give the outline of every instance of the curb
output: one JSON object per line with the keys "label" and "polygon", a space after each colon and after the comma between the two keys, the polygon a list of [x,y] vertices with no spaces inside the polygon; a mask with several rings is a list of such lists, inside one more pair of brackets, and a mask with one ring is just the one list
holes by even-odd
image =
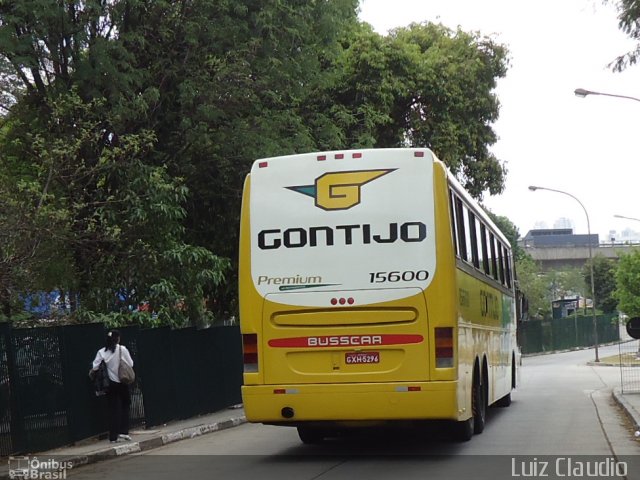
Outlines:
{"label": "curb", "polygon": [[[118,457],[147,451],[180,441],[231,428],[241,425],[247,422],[245,415],[226,420],[187,428],[174,432],[151,438],[138,442],[133,441],[106,448],[86,454],[80,455],[55,455],[59,457],[64,457],[65,461],[73,463],[73,470],[79,467]],[[0,480],[7,480],[11,479],[8,471],[2,471],[0,474]],[[46,454],[40,454],[41,457],[46,457]]]}
{"label": "curb", "polygon": [[635,410],[628,402],[624,397],[619,388],[613,388],[612,395],[614,399],[623,409],[634,424],[635,428],[640,431],[640,413]]}
{"label": "curb", "polygon": [[[536,357],[540,356],[549,355],[560,353],[567,353],[571,352],[588,350],[594,348],[593,344],[592,346],[581,346],[558,350],[550,350],[541,352],[523,353],[522,356],[524,358]],[[635,340],[620,340],[611,342],[599,344],[598,346],[601,347],[616,345],[623,343],[627,343]],[[600,363],[595,364],[600,366]]]}

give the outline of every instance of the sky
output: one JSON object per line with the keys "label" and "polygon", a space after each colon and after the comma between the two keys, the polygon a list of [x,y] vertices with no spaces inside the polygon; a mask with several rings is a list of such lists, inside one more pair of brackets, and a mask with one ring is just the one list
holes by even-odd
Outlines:
{"label": "sky", "polygon": [[[415,22],[438,22],[450,27],[492,36],[507,47],[510,53],[510,67],[505,78],[499,80],[496,92],[501,105],[500,117],[493,127],[500,140],[489,149],[505,164],[508,171],[504,193],[496,196],[485,195],[483,203],[496,214],[508,217],[518,228],[522,237],[532,228],[554,228],[560,218],[569,219],[575,233],[587,233],[587,214],[590,221],[590,232],[599,234],[601,241],[621,240],[624,229],[637,231],[640,241],[640,121],[640,102],[603,96],[575,97],[575,88],[640,98],[640,64],[617,74],[607,66],[618,56],[632,50],[635,44],[619,29],[615,6],[603,4],[601,0],[449,0],[361,0],[360,19],[369,23],[380,33]],[[529,192],[529,184],[569,192],[584,205],[585,211],[577,201],[566,195],[547,191]],[[613,215],[632,217],[639,221],[619,219]]]}

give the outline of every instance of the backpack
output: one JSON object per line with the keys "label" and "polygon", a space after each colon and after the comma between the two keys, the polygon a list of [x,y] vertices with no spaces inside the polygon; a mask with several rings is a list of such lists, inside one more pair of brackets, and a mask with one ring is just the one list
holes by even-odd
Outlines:
{"label": "backpack", "polygon": [[102,360],[97,370],[91,370],[89,375],[93,383],[96,396],[105,396],[109,387],[109,379],[106,362]]}

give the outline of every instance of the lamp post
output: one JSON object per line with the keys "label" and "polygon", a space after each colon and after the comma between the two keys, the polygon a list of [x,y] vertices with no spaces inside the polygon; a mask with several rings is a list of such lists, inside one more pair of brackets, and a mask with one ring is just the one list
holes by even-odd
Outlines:
{"label": "lamp post", "polygon": [[618,98],[634,100],[640,102],[640,98],[629,96],[615,94],[593,91],[587,90],[582,88],[578,88],[574,90],[574,94],[579,97],[584,98],[589,95],[598,95]]}
{"label": "lamp post", "polygon": [[638,221],[640,222],[640,219],[638,218],[631,217],[615,214],[614,213],[614,217],[617,218],[625,219],[629,220]]}
{"label": "lamp post", "polygon": [[533,191],[540,190],[544,190],[558,193],[566,195],[574,199],[582,208],[586,216],[588,233],[588,249],[590,269],[590,278],[592,302],[593,326],[595,354],[595,362],[599,362],[599,346],[597,328],[596,303],[593,264],[590,223],[588,212],[580,200],[570,193],[560,190],[537,186],[528,186],[529,190]]}

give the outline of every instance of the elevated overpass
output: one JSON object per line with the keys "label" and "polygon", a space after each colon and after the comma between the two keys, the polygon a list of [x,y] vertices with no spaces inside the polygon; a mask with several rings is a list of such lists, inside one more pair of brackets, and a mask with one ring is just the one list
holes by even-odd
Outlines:
{"label": "elevated overpass", "polygon": [[[540,267],[542,271],[557,270],[569,268],[581,267],[585,264],[589,257],[589,250],[588,246],[580,245],[564,245],[562,246],[523,246],[524,251],[528,253],[536,262]],[[628,244],[606,243],[602,243],[592,247],[592,252],[594,257],[598,255],[617,260],[621,254],[629,253],[640,248],[640,243]]]}

